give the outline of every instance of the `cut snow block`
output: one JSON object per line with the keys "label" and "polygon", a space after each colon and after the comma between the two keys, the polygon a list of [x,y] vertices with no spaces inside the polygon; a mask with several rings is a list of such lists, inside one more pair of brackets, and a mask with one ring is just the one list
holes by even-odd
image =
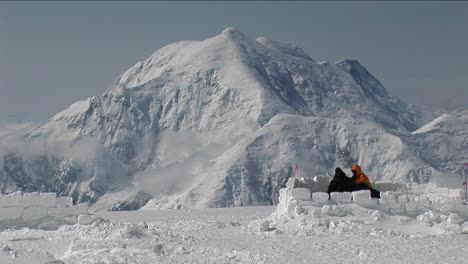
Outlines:
{"label": "cut snow block", "polygon": [[80,214],[77,219],[77,223],[80,225],[87,225],[92,224],[95,220],[88,214]]}
{"label": "cut snow block", "polygon": [[73,205],[73,202],[72,197],[57,197],[55,202],[55,206],[62,207],[68,207]]}
{"label": "cut snow block", "polygon": [[432,204],[428,197],[420,196],[416,196],[414,200],[418,205],[426,208],[430,208]]}
{"label": "cut snow block", "polygon": [[23,192],[15,192],[11,194],[10,195],[11,199],[13,200],[14,204],[19,205],[21,205],[24,198],[23,197]]}
{"label": "cut snow block", "polygon": [[76,215],[76,209],[70,206],[71,207],[52,207],[48,208],[48,213],[50,216],[57,217],[72,216]]}
{"label": "cut snow block", "polygon": [[23,213],[23,208],[21,207],[2,207],[4,208],[0,208],[0,220],[6,220],[17,219],[21,217]]}
{"label": "cut snow block", "polygon": [[418,215],[424,213],[424,210],[419,207],[418,204],[413,201],[409,201],[411,202],[406,203],[405,207],[407,216],[408,215]]}
{"label": "cut snow block", "polygon": [[328,193],[324,192],[317,192],[312,194],[312,200],[321,203],[327,203],[329,199],[329,197]]}
{"label": "cut snow block", "polygon": [[31,207],[28,207],[24,208],[23,216],[23,220],[32,220],[41,219],[47,216],[47,207],[35,206]]}
{"label": "cut snow block", "polygon": [[320,206],[320,203],[317,202],[312,200],[298,200],[297,202],[298,206],[304,207],[305,206]]}
{"label": "cut snow block", "polygon": [[291,190],[291,196],[299,200],[310,200],[311,198],[311,193],[309,189],[305,188],[296,188]]}
{"label": "cut snow block", "polygon": [[458,198],[463,198],[464,196],[464,191],[461,189],[450,189],[449,192],[449,197]]}
{"label": "cut snow block", "polygon": [[362,200],[366,200],[371,199],[371,195],[370,190],[359,190],[361,191],[356,191],[352,192],[354,202],[355,201]]}
{"label": "cut snow block", "polygon": [[353,197],[351,192],[332,192],[330,195],[330,199],[338,203],[344,204],[345,203],[352,203],[352,197]]}
{"label": "cut snow block", "polygon": [[55,206],[56,194],[57,193],[40,193],[39,196],[39,198],[41,206]]}
{"label": "cut snow block", "polygon": [[426,197],[415,197],[413,201],[408,202],[406,205],[406,211],[408,214],[417,215],[424,213],[430,210],[432,206],[430,200]]}
{"label": "cut snow block", "polygon": [[382,192],[380,193],[381,197],[381,203],[384,204],[395,204],[397,203],[394,192]]}
{"label": "cut snow block", "polygon": [[1,201],[2,206],[9,207],[23,206],[22,205],[23,193],[21,192],[15,192],[6,195],[2,197],[2,203]]}
{"label": "cut snow block", "polygon": [[390,191],[395,192],[400,192],[404,191],[408,189],[405,184],[399,183],[388,182],[384,182],[380,181],[381,182],[374,182],[372,185],[374,188],[382,192]]}
{"label": "cut snow block", "polygon": [[397,198],[397,202],[401,204],[401,205],[408,204],[406,203],[410,202],[410,198],[406,195],[402,195],[398,197]]}
{"label": "cut snow block", "polygon": [[378,201],[371,199],[371,195],[370,190],[362,190],[360,191],[356,191],[352,192],[353,197],[353,201],[360,206],[367,206],[376,205]]}
{"label": "cut snow block", "polygon": [[39,197],[39,193],[37,192],[33,192],[31,193],[24,193],[23,196],[22,204],[24,207],[33,206],[39,206],[40,204]]}
{"label": "cut snow block", "polygon": [[448,200],[444,201],[442,206],[440,209],[441,212],[448,213],[455,213],[459,214],[465,218],[468,219],[468,206],[462,203],[464,202],[457,200],[452,199],[454,200]]}
{"label": "cut snow block", "polygon": [[6,195],[4,195],[0,197],[0,207],[7,207],[8,205]]}
{"label": "cut snow block", "polygon": [[87,214],[88,212],[88,204],[86,203],[81,203],[77,205],[72,207],[73,208],[75,209],[75,213],[76,215],[83,214]]}
{"label": "cut snow block", "polygon": [[74,216],[70,216],[62,217],[60,220],[67,224],[74,225],[78,222],[77,216],[73,215]]}

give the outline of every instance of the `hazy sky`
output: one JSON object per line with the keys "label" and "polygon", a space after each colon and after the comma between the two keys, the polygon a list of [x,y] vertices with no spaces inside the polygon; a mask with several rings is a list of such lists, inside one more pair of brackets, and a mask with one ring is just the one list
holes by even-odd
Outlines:
{"label": "hazy sky", "polygon": [[291,2],[192,2],[0,2],[0,121],[43,121],[77,100],[100,94],[111,85],[122,72],[163,46],[181,40],[201,40],[218,34],[229,25],[254,38],[262,35],[275,40],[292,43],[302,47],[317,61],[336,61],[346,58],[356,58],[395,95],[408,102],[435,108],[468,106],[468,2]]}

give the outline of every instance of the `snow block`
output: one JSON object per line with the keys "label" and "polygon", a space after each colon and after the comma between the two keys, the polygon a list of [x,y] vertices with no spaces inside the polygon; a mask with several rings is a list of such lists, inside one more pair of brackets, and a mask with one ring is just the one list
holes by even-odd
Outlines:
{"label": "snow block", "polygon": [[330,199],[338,203],[343,204],[348,203],[352,203],[352,198],[353,196],[351,192],[332,192],[330,195]]}
{"label": "snow block", "polygon": [[311,193],[309,189],[305,188],[298,188],[296,189],[292,189],[291,192],[291,196],[296,199],[301,200],[310,200],[311,198]]}
{"label": "snow block", "polygon": [[322,204],[315,202],[317,201],[309,200],[299,200],[298,199],[297,204],[302,207],[309,206],[319,206]]}
{"label": "snow block", "polygon": [[35,207],[28,207],[24,208],[23,216],[23,220],[32,220],[41,219],[45,217],[47,217],[48,214],[47,207],[33,206]]}
{"label": "snow block", "polygon": [[431,200],[430,202],[429,198],[422,196],[417,197],[419,196],[415,197],[414,201],[419,204],[419,206],[425,207],[426,208],[430,208],[432,205]]}
{"label": "snow block", "polygon": [[77,223],[80,225],[87,225],[92,224],[95,220],[88,214],[80,214],[77,219]]}
{"label": "snow block", "polygon": [[73,201],[71,197],[57,197],[55,201],[55,206],[64,207],[74,206],[73,205]]}
{"label": "snow block", "polygon": [[372,199],[371,200],[371,195],[370,190],[362,190],[360,191],[356,191],[352,192],[353,197],[353,201],[360,206],[366,207],[368,206],[372,206],[377,204],[377,201]]}
{"label": "snow block", "polygon": [[449,197],[452,197],[458,199],[462,199],[464,197],[464,193],[462,189],[450,189],[449,192]]}
{"label": "snow block", "polygon": [[55,217],[59,217],[72,216],[76,214],[76,212],[75,208],[71,207],[52,207],[48,208],[48,214],[51,216]]}
{"label": "snow block", "polygon": [[65,223],[65,224],[74,225],[76,224],[78,220],[76,215],[71,215],[73,216],[69,216],[63,217],[62,216],[61,221]]}
{"label": "snow block", "polygon": [[468,219],[468,206],[466,205],[461,201],[453,199],[450,199],[445,201],[440,209],[441,212],[446,213],[454,213],[458,214],[464,218],[464,219]]}
{"label": "snow block", "polygon": [[370,190],[359,190],[361,191],[356,191],[352,192],[354,202],[355,201],[364,200],[368,200],[371,199],[371,195]]}
{"label": "snow block", "polygon": [[392,192],[381,192],[380,195],[380,199],[382,203],[387,204],[394,204],[398,203],[396,201],[395,194]]}
{"label": "snow block", "polygon": [[76,215],[83,214],[87,214],[88,212],[88,204],[84,203],[81,203],[77,205],[71,207],[75,209],[75,213]]}
{"label": "snow block", "polygon": [[449,197],[450,192],[449,189],[450,188],[444,187],[439,187],[435,189],[435,192],[439,194],[441,195],[439,196],[444,196]]}
{"label": "snow block", "polygon": [[374,182],[372,185],[374,188],[382,192],[388,192],[386,191],[396,192],[400,192],[408,190],[407,186],[406,185],[401,183],[385,182]]}
{"label": "snow block", "polygon": [[380,192],[381,198],[379,202],[379,208],[387,213],[392,214],[398,214],[403,212],[400,204],[397,200],[397,195],[393,192]]}
{"label": "snow block", "polygon": [[39,195],[39,199],[42,206],[55,206],[56,194],[57,193],[40,193]]}
{"label": "snow block", "polygon": [[23,214],[23,208],[21,207],[4,207],[0,208],[0,221],[3,220],[7,220],[16,219],[20,218]]}
{"label": "snow block", "polygon": [[329,199],[329,197],[328,193],[324,192],[317,192],[312,194],[312,200],[321,203],[327,203]]}
{"label": "snow block", "polygon": [[405,203],[400,203],[400,207],[405,209],[407,214],[410,215],[418,215],[426,212],[430,210],[432,206],[431,207],[431,202],[427,197],[421,196],[408,196],[406,197],[408,201]]}
{"label": "snow block", "polygon": [[41,204],[39,197],[39,193],[38,192],[34,192],[32,193],[24,193],[23,196],[22,204],[24,207],[33,206],[40,206]]}
{"label": "snow block", "polygon": [[10,207],[22,206],[23,194],[22,192],[13,192],[15,193],[8,194],[2,197],[1,205],[3,206]]}
{"label": "snow block", "polygon": [[439,224],[442,221],[440,215],[432,211],[428,211],[424,213],[418,216],[417,215],[417,220],[421,222],[431,226],[435,224]]}
{"label": "snow block", "polygon": [[85,202],[78,205],[72,205],[72,197],[61,197],[57,198],[55,193],[26,193],[18,192],[6,195],[0,197],[0,229],[7,228],[18,228],[25,227],[50,229],[57,228],[61,225],[66,224],[76,224],[78,220],[78,216],[81,215],[81,223],[86,224],[99,220],[88,213],[88,206]]}

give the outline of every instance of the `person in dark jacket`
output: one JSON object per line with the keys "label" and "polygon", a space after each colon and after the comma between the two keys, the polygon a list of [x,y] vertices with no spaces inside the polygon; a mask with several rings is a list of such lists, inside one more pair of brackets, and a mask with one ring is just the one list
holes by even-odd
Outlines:
{"label": "person in dark jacket", "polygon": [[333,179],[332,180],[329,184],[327,194],[328,192],[330,198],[330,192],[352,192],[354,189],[354,182],[351,178],[347,177],[345,173],[338,166],[335,170],[335,174]]}

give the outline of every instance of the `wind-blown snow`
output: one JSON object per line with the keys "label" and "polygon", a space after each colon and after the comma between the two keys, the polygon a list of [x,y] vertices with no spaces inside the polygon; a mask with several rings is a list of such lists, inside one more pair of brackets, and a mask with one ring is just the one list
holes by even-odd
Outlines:
{"label": "wind-blown snow", "polygon": [[437,125],[447,120],[450,116],[449,114],[443,114],[442,116],[438,117],[433,120],[415,131],[414,130],[411,134],[415,135],[417,134],[429,132],[434,130],[437,129]]}

